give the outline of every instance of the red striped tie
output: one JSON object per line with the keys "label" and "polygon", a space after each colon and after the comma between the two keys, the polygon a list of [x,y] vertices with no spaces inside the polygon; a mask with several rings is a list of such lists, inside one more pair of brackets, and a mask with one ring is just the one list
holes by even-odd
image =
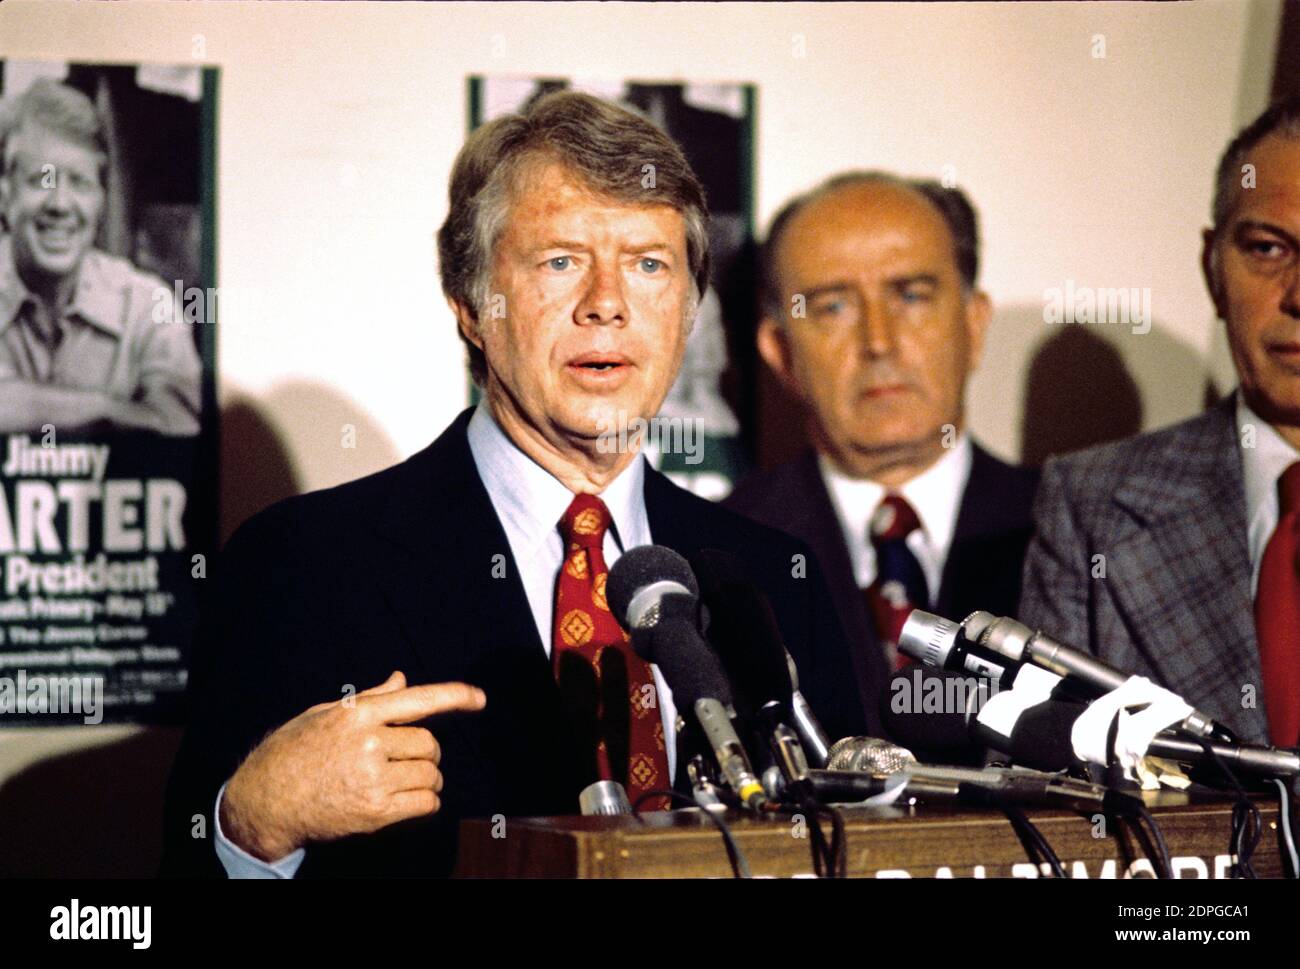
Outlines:
{"label": "red striped tie", "polygon": [[1300,745],[1300,460],[1289,466],[1278,481],[1279,519],[1262,557],[1254,609],[1263,678],[1264,699],[1272,742],[1280,747]]}
{"label": "red striped tie", "polygon": [[[633,651],[626,635],[610,611],[604,595],[607,571],[603,555],[603,541],[611,519],[606,505],[595,495],[577,494],[558,524],[565,543],[565,559],[557,580],[552,657],[554,671],[562,693],[580,733],[580,744],[595,744],[595,766],[600,779],[622,782],[633,805],[645,791],[671,788],[661,713],[652,671]],[[642,809],[663,810],[669,806],[667,798],[651,798]]]}
{"label": "red striped tie", "polygon": [[908,656],[899,652],[897,645],[903,625],[914,608],[928,609],[926,582],[922,568],[906,543],[907,536],[921,527],[919,518],[913,507],[901,495],[887,494],[873,514],[870,524],[870,540],[875,550],[877,573],[875,580],[865,591],[869,612],[888,662],[897,671],[912,662]]}

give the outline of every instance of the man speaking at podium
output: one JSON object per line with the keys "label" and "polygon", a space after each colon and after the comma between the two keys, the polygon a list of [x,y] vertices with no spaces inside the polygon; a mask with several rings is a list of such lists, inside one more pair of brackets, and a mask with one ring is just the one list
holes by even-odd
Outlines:
{"label": "man speaking at podium", "polygon": [[511,817],[577,813],[579,791],[598,778],[622,780],[632,798],[680,779],[671,695],[655,670],[636,659],[603,600],[604,573],[626,548],[653,542],[684,553],[715,547],[740,555],[771,599],[809,700],[832,736],[862,733],[867,728],[833,607],[805,546],[676,488],[631,449],[610,448],[620,429],[654,417],[676,375],[709,270],[703,189],[677,146],[649,121],[588,95],[561,92],[477,130],[466,143],[451,173],[449,214],[438,236],[442,281],[484,396],[429,447],[397,467],[343,486],[287,500],[248,521],[230,540],[215,577],[217,588],[195,652],[192,718],[169,783],[164,873],[270,877],[318,875],[446,875],[453,867],[459,818],[499,816],[505,838]]}

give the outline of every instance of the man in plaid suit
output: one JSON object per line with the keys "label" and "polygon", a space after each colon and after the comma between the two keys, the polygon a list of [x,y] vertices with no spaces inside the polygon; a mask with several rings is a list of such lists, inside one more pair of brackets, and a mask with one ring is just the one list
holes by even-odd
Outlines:
{"label": "man in plaid suit", "polygon": [[1214,201],[1214,227],[1205,230],[1202,266],[1218,314],[1224,322],[1240,385],[1233,395],[1199,416],[1166,429],[1048,461],[1035,506],[1037,532],[1026,559],[1020,619],[1065,642],[1087,649],[1118,668],[1151,677],[1252,742],[1300,744],[1300,491],[1300,99],[1271,107],[1232,141],[1219,164]]}

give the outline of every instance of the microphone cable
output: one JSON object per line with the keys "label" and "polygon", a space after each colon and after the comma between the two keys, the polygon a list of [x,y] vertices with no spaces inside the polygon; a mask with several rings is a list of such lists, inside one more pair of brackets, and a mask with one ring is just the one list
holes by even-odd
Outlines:
{"label": "microphone cable", "polygon": [[1062,862],[1041,831],[1020,808],[1008,802],[1003,802],[998,805],[1011,824],[1023,846],[1030,861],[1040,870],[1044,864],[1048,865],[1054,878],[1067,878]]}
{"label": "microphone cable", "polygon": [[1279,813],[1278,842],[1283,862],[1284,875],[1291,879],[1300,878],[1300,862],[1293,833],[1292,824],[1291,791],[1289,785],[1280,778],[1269,778],[1278,789]]}
{"label": "microphone cable", "polygon": [[[718,829],[721,834],[734,877],[738,879],[749,879],[753,877],[747,858],[736,842],[730,829],[720,813],[701,808],[701,810]],[[689,807],[699,807],[694,800],[676,791],[666,790],[645,791],[633,805],[633,815],[644,821],[640,808],[643,803],[652,797],[666,797],[675,803],[681,803]]]}
{"label": "microphone cable", "polygon": [[1047,865],[1055,878],[1067,878],[1064,867],[1059,857],[1041,831],[1028,817],[1020,807],[996,792],[976,785],[962,783],[960,787],[964,800],[1000,810],[1007,818],[1032,864],[1041,871],[1042,865]]}
{"label": "microphone cable", "polygon": [[[815,875],[820,878],[847,878],[847,853],[843,815],[838,809],[818,801],[809,789],[803,784],[791,784],[786,787],[784,804],[769,802],[767,810],[772,813],[788,814],[792,821],[797,817],[802,819],[809,833],[809,844]],[[828,841],[821,823],[824,818],[830,822],[831,834]]]}
{"label": "microphone cable", "polygon": [[[804,809],[811,812],[814,819],[813,827],[821,843],[822,859],[820,865],[816,849],[813,853],[814,865],[818,877],[831,878],[847,878],[847,850],[844,817],[838,809],[830,805],[824,805],[810,799],[804,804]],[[828,818],[831,830],[830,840],[827,842],[820,823],[822,817]]]}
{"label": "microphone cable", "polygon": [[1156,879],[1173,879],[1172,864],[1164,834],[1154,817],[1139,798],[1113,791],[1107,797],[1109,810],[1117,821],[1126,821],[1147,858],[1151,863]]}
{"label": "microphone cable", "polygon": [[1229,853],[1237,858],[1229,868],[1231,878],[1257,879],[1250,861],[1262,835],[1262,820],[1257,806],[1252,802],[1244,788],[1227,765],[1214,749],[1210,740],[1201,737],[1199,742],[1203,750],[1227,780],[1236,796],[1232,814],[1232,831],[1230,836]]}

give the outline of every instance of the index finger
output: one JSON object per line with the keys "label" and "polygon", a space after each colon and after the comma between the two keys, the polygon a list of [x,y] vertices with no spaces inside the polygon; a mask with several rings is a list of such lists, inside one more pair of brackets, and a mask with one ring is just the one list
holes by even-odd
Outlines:
{"label": "index finger", "polygon": [[453,682],[413,686],[383,694],[376,694],[357,698],[358,706],[363,706],[382,723],[391,724],[407,723],[437,714],[455,711],[476,711],[485,707],[486,697],[481,689],[461,682]]}

